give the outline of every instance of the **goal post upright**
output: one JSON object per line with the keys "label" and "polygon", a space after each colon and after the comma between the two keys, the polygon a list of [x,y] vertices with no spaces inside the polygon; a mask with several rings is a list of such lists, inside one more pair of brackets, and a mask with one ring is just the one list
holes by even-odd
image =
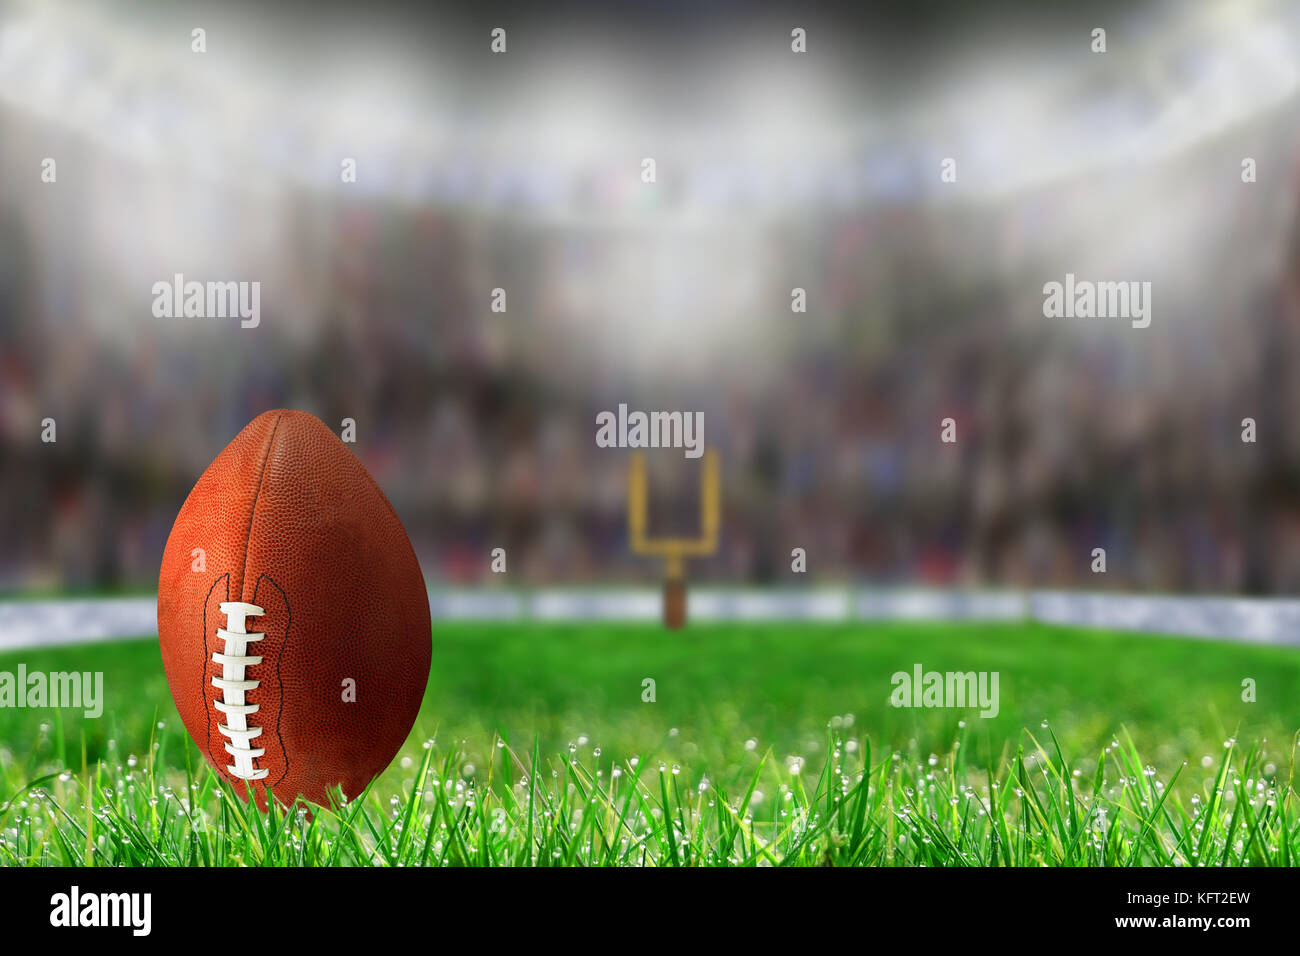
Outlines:
{"label": "goal post upright", "polygon": [[664,625],[672,629],[680,628],[685,622],[685,558],[711,556],[717,549],[720,530],[720,469],[716,449],[707,449],[704,454],[701,476],[700,515],[700,534],[696,537],[650,538],[648,531],[649,495],[646,461],[643,452],[634,452],[630,455],[628,478],[628,522],[630,547],[634,554],[659,557],[665,560],[664,608]]}

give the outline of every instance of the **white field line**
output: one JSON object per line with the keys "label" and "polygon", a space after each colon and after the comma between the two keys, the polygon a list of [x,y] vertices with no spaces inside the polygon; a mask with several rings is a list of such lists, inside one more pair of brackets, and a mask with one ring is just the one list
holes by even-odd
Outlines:
{"label": "white field line", "polygon": [[[1118,630],[1300,647],[1300,599],[1160,596],[1058,592],[963,591],[934,589],[862,590],[824,587],[800,590],[723,589],[702,587],[688,593],[688,618],[700,621],[806,621],[810,622],[949,621],[1034,621]],[[450,589],[430,592],[431,613],[435,621],[658,621],[663,601],[657,589],[542,589],[531,591],[488,589]],[[156,635],[156,603],[152,597],[0,601],[0,651]]]}

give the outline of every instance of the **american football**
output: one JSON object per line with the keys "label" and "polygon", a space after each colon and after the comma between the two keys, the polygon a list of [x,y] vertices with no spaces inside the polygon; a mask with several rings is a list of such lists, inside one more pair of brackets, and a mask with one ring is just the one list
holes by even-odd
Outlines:
{"label": "american football", "polygon": [[180,510],[164,551],[158,589],[158,632],[168,683],[186,729],[217,772],[265,808],[270,794],[287,806],[299,798],[329,806],[333,786],[351,800],[389,763],[409,733],[424,694],[430,668],[431,623],[423,576],[407,536],[389,501],[351,451],[319,420],[306,412],[279,410],[262,414],[242,430],[203,473]]}

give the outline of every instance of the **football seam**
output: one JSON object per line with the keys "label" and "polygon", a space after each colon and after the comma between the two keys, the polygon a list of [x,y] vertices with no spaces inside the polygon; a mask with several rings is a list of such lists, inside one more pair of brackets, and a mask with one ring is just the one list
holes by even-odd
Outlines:
{"label": "football seam", "polygon": [[204,661],[200,670],[201,696],[205,703],[204,709],[207,724],[206,747],[208,755],[214,767],[221,768],[218,760],[212,750],[212,714],[213,708],[209,691],[208,672],[211,661],[206,620],[207,610],[210,604],[212,593],[224,578],[226,585],[226,599],[229,600],[229,571],[215,578],[208,592],[203,609],[203,635]]}
{"label": "football seam", "polygon": [[[239,595],[242,601],[245,590],[248,568],[248,558],[251,542],[251,535],[255,521],[257,505],[279,426],[284,416],[284,411],[280,410],[266,442],[258,472],[258,481],[251,507],[245,541],[243,565]],[[210,659],[204,661],[204,698],[208,721],[208,750],[215,766],[220,768],[221,763],[217,761],[211,750],[211,726],[213,706],[213,696],[207,693],[207,683],[206,676]],[[280,716],[278,713],[276,731],[285,758],[287,775],[288,757],[284,750],[282,737],[280,737]],[[205,605],[204,635],[205,647],[205,657],[208,657],[206,621],[206,602]],[[281,715],[283,707],[283,690],[282,685],[279,690]],[[243,781],[251,794],[253,781]],[[229,574],[227,574],[227,598],[229,598]],[[277,683],[280,678],[279,668],[277,659]],[[258,758],[253,758],[254,767]],[[285,599],[286,609],[288,604],[286,595]]]}
{"label": "football seam", "polygon": [[[286,592],[269,574],[261,573],[255,586],[253,604],[257,603],[256,597],[262,580],[268,581],[279,593],[284,603],[287,618],[276,662],[276,671],[279,702],[275,730],[284,760],[284,771],[274,782],[265,784],[268,790],[280,784],[288,775],[290,767],[290,758],[281,733],[281,722],[284,706],[284,696],[281,668],[285,647],[288,641],[292,623],[292,610]],[[263,758],[254,758],[253,762],[256,766],[256,761]]]}
{"label": "football seam", "polygon": [[251,508],[245,543],[243,569],[241,573],[241,583],[240,590],[241,600],[246,588],[246,582],[248,567],[248,557],[251,541],[251,535],[255,519],[257,505],[274,444],[279,425],[283,418],[285,412],[281,411],[277,417],[271,433],[267,441],[261,464],[259,469],[258,482]]}

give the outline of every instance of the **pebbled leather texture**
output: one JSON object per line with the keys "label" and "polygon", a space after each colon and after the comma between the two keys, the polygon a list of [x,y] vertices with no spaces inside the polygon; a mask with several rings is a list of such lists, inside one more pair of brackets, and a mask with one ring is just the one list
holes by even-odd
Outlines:
{"label": "pebbled leather texture", "polygon": [[[298,796],[327,807],[335,784],[352,800],[391,762],[413,726],[427,686],[431,654],[431,626],[428,598],[418,562],[397,514],[362,464],[328,427],[307,412],[278,410],[264,413],[243,429],[203,473],[181,508],[165,548],[159,579],[158,626],[163,664],[176,707],[188,732],[217,772],[265,809],[267,789],[286,806]],[[226,719],[212,704],[223,695],[210,679],[222,671],[211,655],[224,649],[216,629],[227,625],[219,603],[238,600],[263,607],[267,615],[248,618],[247,631],[267,634],[247,651],[263,659],[245,673],[260,686],[247,692],[247,701],[259,707],[247,722],[264,730],[251,744],[267,751],[252,764],[269,772],[262,780],[248,782],[226,771],[232,760],[217,726]],[[345,701],[345,680],[355,681],[355,702]]]}

